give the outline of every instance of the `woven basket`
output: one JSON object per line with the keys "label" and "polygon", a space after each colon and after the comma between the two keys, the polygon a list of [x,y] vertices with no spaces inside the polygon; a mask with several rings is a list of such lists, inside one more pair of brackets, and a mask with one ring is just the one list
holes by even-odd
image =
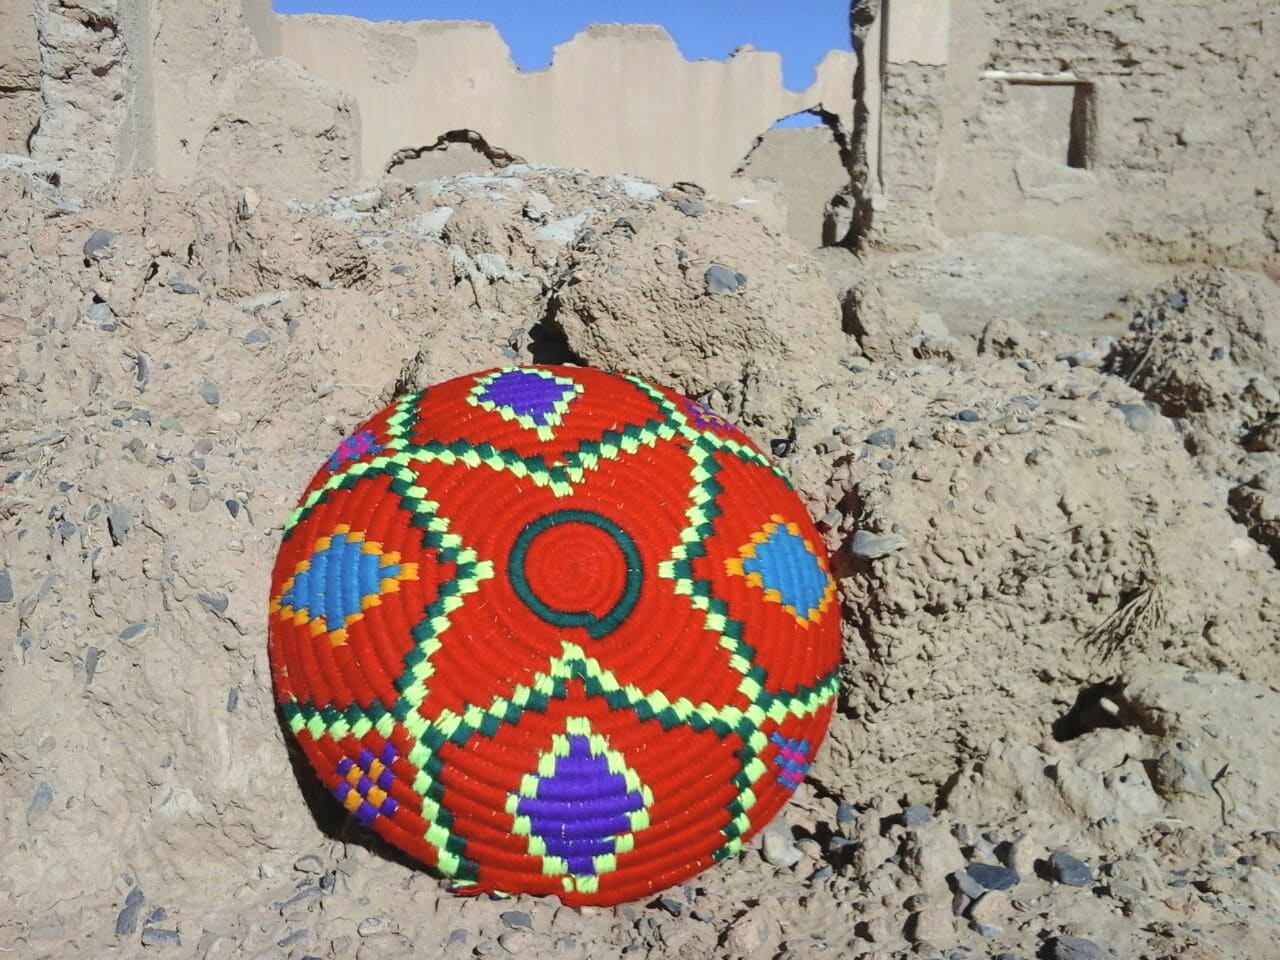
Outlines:
{"label": "woven basket", "polygon": [[775,815],[802,779],[825,732],[837,687],[839,608],[822,543],[786,477],[747,438],[706,407],[643,381],[576,367],[516,367],[463,377],[399,399],[348,437],[317,473],[286,525],[271,584],[270,657],[276,695],[287,722],[326,787],[361,823],[470,892],[557,894],[567,903],[609,904],[649,896],[733,854]]}

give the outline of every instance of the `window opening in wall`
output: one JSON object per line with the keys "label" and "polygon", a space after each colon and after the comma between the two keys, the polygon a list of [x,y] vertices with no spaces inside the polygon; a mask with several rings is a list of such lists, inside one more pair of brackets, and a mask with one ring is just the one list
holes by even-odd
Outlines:
{"label": "window opening in wall", "polygon": [[990,70],[983,74],[983,79],[1001,82],[1006,85],[1006,107],[1011,128],[1018,142],[1025,148],[1075,169],[1089,169],[1095,161],[1095,118],[1093,85],[1070,74],[1051,74]]}
{"label": "window opening in wall", "polygon": [[1094,138],[1093,91],[1092,83],[1076,83],[1074,87],[1067,160],[1068,167],[1087,169],[1091,166]]}

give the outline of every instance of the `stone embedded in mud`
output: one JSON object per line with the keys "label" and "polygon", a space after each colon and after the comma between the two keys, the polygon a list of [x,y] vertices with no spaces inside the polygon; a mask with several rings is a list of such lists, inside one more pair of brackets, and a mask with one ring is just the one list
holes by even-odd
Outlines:
{"label": "stone embedded in mud", "polygon": [[133,512],[129,507],[114,501],[108,506],[108,526],[111,539],[115,546],[120,546],[125,540],[133,520]]}
{"label": "stone embedded in mud", "polygon": [[802,857],[801,851],[797,848],[787,827],[779,820],[772,821],[762,834],[762,855],[767,862],[776,867],[789,868],[795,866]]}
{"label": "stone embedded in mud", "polygon": [[1083,938],[1064,936],[1054,938],[1049,943],[1049,956],[1054,960],[1111,960],[1111,953],[1092,941]]}
{"label": "stone embedded in mud", "polygon": [[1084,862],[1070,854],[1060,851],[1056,851],[1049,856],[1049,863],[1051,874],[1057,882],[1068,886],[1083,887],[1091,885],[1095,880],[1093,870]]}
{"label": "stone embedded in mud", "polygon": [[904,538],[895,534],[878,535],[866,530],[857,530],[850,541],[850,549],[854,555],[867,559],[879,559],[904,547],[906,542]]}
{"label": "stone embedded in mud", "polygon": [[140,887],[134,886],[127,895],[123,907],[117,916],[114,929],[117,936],[133,934],[137,930],[138,916],[145,901],[145,897]]}
{"label": "stone embedded in mud", "polygon": [[216,383],[206,378],[201,384],[198,391],[202,399],[208,404],[212,406],[218,405],[220,401],[220,389]]}
{"label": "stone embedded in mud", "polygon": [[685,215],[691,217],[699,217],[707,211],[707,206],[697,201],[683,198],[676,201],[675,206],[676,210]]}
{"label": "stone embedded in mud", "polygon": [[1146,403],[1126,403],[1117,405],[1116,409],[1120,411],[1130,429],[1137,433],[1148,433],[1154,425],[1156,415]]}
{"label": "stone embedded in mud", "polygon": [[891,428],[884,428],[875,431],[865,437],[866,444],[887,448],[892,448],[896,446],[897,440],[897,434],[895,429]]}
{"label": "stone embedded in mud", "polygon": [[1019,883],[1021,879],[1017,873],[1005,866],[975,862],[968,865],[965,870],[968,876],[984,890],[989,891],[1002,891],[1010,889]]}
{"label": "stone embedded in mud", "polygon": [[737,291],[747,283],[747,276],[721,264],[714,264],[705,272],[704,279],[706,293],[713,295],[732,293]]}
{"label": "stone embedded in mud", "polygon": [[925,825],[933,819],[933,811],[927,806],[920,804],[911,804],[903,808],[901,815],[902,824],[909,828],[913,828]]}
{"label": "stone embedded in mud", "polygon": [[111,231],[99,228],[95,230],[84,243],[83,252],[86,257],[93,258],[97,257],[113,243],[115,236]]}

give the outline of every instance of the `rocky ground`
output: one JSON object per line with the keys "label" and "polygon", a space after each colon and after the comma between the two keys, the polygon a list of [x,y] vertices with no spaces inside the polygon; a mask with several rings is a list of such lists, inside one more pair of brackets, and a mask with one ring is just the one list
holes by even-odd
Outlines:
{"label": "rocky ground", "polygon": [[[912,284],[934,267],[844,262],[845,280],[742,211],[709,202],[697,190],[520,165],[311,203],[135,178],[83,204],[60,191],[55,169],[13,159],[0,166],[0,631],[0,850],[10,881],[0,888],[0,954],[24,957],[155,955],[204,958],[466,956],[807,958],[1272,958],[1280,932],[1280,700],[1276,683],[1280,295],[1270,280],[1221,270],[1130,274],[1140,287],[1113,312],[1114,275],[1038,309],[1033,300],[994,300],[984,325],[973,303],[952,327]],[[586,363],[666,381],[734,417],[788,467],[825,531],[839,571],[846,614],[846,684],[827,744],[792,804],[744,855],[646,903],[575,910],[547,900],[460,900],[345,819],[292,762],[273,709],[265,650],[266,585],[285,515],[314,469],[350,428],[402,390],[512,360]]]}

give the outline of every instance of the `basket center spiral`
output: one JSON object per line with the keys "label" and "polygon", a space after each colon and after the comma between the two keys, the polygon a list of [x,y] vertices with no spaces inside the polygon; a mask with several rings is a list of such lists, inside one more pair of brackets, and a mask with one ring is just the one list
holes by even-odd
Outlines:
{"label": "basket center spiral", "polygon": [[539,517],[522,530],[513,547],[509,571],[513,589],[523,602],[544,621],[558,627],[583,627],[594,640],[603,638],[625,620],[638,599],[642,577],[640,557],[633,540],[621,527],[597,513],[584,510],[562,510]]}

